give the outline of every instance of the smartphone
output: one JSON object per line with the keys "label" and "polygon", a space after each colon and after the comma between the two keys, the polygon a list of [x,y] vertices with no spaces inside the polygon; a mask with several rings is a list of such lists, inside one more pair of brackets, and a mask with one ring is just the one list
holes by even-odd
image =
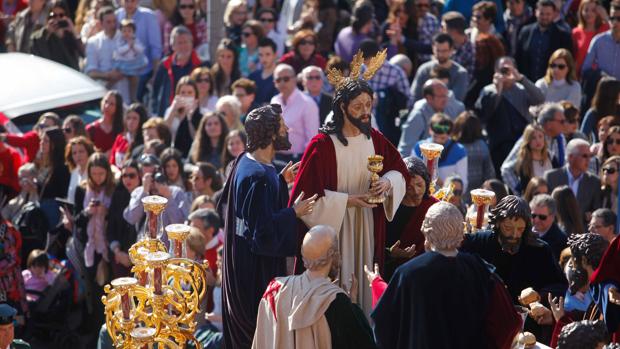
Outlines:
{"label": "smartphone", "polygon": [[510,73],[510,68],[506,67],[502,67],[501,69],[500,67],[500,73],[503,75],[509,75]]}
{"label": "smartphone", "polygon": [[194,98],[193,97],[177,96],[176,98],[179,105],[183,106],[187,108],[191,108],[192,107],[194,102]]}
{"label": "smartphone", "polygon": [[58,28],[65,28],[69,27],[69,24],[67,20],[59,20],[57,23]]}
{"label": "smartphone", "polygon": [[93,199],[92,202],[94,206],[99,206],[101,203],[101,201],[97,199]]}

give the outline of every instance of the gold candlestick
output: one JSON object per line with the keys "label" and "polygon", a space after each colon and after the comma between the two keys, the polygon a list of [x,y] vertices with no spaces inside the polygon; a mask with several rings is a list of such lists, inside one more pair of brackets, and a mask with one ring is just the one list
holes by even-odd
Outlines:
{"label": "gold candlestick", "polygon": [[[368,157],[368,163],[367,168],[371,173],[370,184],[371,188],[373,184],[378,181],[380,177],[379,177],[378,173],[383,170],[383,164],[382,162],[384,158],[380,155],[373,155]],[[368,203],[373,204],[379,204],[385,202],[385,195],[381,195],[375,196],[370,195],[367,200]]]}
{"label": "gold candlestick", "polygon": [[161,214],[164,210],[167,204],[168,200],[164,197],[155,195],[145,197],[141,199],[142,203],[147,215],[146,226],[145,224],[146,230],[145,232],[148,238],[153,239],[159,238],[162,232]]}
{"label": "gold candlestick", "polygon": [[425,160],[431,181],[429,191],[432,196],[435,192],[435,187],[437,179],[438,161],[437,159],[440,157],[443,150],[443,146],[436,143],[431,143],[429,142],[420,144],[420,150]]}

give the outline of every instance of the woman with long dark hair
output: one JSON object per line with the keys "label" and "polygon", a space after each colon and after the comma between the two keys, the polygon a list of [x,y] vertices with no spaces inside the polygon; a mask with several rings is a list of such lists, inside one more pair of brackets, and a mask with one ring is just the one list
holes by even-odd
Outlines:
{"label": "woman with long dark hair", "polygon": [[167,181],[167,185],[174,185],[186,191],[189,187],[187,180],[185,177],[183,160],[182,155],[177,149],[171,147],[163,150],[160,156],[160,161],[162,172]]}
{"label": "woman with long dark hair", "polygon": [[137,237],[137,233],[134,225],[128,223],[123,217],[123,211],[129,204],[132,191],[136,188],[141,185],[141,180],[138,162],[132,159],[127,161],[122,165],[121,172],[121,181],[116,186],[112,195],[107,217],[106,239],[109,243],[110,249],[112,253],[110,257],[112,278],[122,277],[130,275],[131,262],[128,255],[128,250],[136,241]]}
{"label": "woman with long dark hair", "polygon": [[221,163],[223,168],[226,168],[230,162],[237,158],[238,155],[245,151],[247,140],[247,136],[245,132],[241,130],[231,130],[227,135],[224,141],[224,147],[222,153],[222,158]]}
{"label": "woman with long dark hair", "polygon": [[172,134],[173,146],[179,150],[183,157],[187,157],[189,151],[198,126],[201,118],[200,108],[198,106],[198,88],[195,83],[191,80],[189,76],[184,76],[178,81],[175,92],[175,96],[172,103],[165,113],[165,120]]}
{"label": "woman with long dark hair", "polygon": [[413,62],[413,67],[417,66],[417,55],[423,52],[427,54],[431,52],[431,48],[430,44],[426,44],[418,41],[417,15],[414,1],[398,0],[391,1],[391,3],[387,19],[382,26],[383,42],[388,45],[393,46],[398,53],[406,54]]}
{"label": "woman with long dark hair", "polygon": [[599,141],[597,131],[595,128],[601,118],[611,115],[619,118],[619,109],[618,105],[620,97],[620,81],[610,77],[603,77],[598,84],[590,108],[586,113],[582,122],[580,131],[590,138],[591,143]]}
{"label": "woman with long dark hair", "polygon": [[585,233],[585,228],[583,218],[579,204],[574,194],[569,186],[561,186],[555,188],[551,194],[557,205],[557,216],[558,224],[563,231],[570,237],[574,234],[581,234]]}
{"label": "woman with long dark hair", "polygon": [[204,162],[198,162],[195,166],[192,172],[191,179],[193,191],[193,199],[201,195],[206,195],[210,198],[212,198],[216,192],[220,190],[223,186],[222,179],[217,169],[211,164]]}
{"label": "woman with long dark hair", "polygon": [[225,139],[228,133],[228,128],[223,116],[219,113],[206,113],[199,124],[189,157],[190,161],[195,164],[199,162],[206,162],[210,163],[218,169],[222,167],[221,159],[221,155],[225,145]]}
{"label": "woman with long dark hair", "polygon": [[39,150],[41,163],[38,169],[39,173],[39,183],[42,183],[40,195],[40,207],[44,212],[48,220],[49,226],[55,226],[59,221],[59,207],[54,198],[66,196],[70,178],[70,174],[65,162],[65,139],[62,131],[56,127],[45,129],[41,138]]}
{"label": "woman with long dark hair", "polygon": [[124,129],[123,133],[118,135],[111,149],[109,159],[111,165],[121,166],[126,158],[130,157],[133,150],[144,143],[141,130],[144,123],[148,118],[147,110],[141,103],[132,103],[125,112],[124,119]]}
{"label": "woman with long dark hair", "polygon": [[86,130],[90,138],[96,146],[97,150],[107,154],[112,147],[117,136],[119,134],[123,131],[123,100],[121,94],[117,91],[113,90],[105,94],[101,101],[101,109],[102,117],[98,120],[86,126]]}
{"label": "woman with long dark hair", "polygon": [[230,87],[234,81],[241,77],[239,69],[239,61],[237,47],[232,40],[225,38],[219,44],[216,51],[216,62],[211,69],[213,87],[216,95],[219,97],[232,93]]}

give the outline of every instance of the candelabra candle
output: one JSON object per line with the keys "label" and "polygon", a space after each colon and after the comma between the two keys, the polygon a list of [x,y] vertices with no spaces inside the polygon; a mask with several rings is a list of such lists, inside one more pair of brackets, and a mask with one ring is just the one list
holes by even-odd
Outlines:
{"label": "candelabra candle", "polygon": [[159,216],[163,211],[167,204],[167,199],[163,197],[155,195],[151,195],[143,198],[142,200],[143,206],[147,214],[147,225],[146,223],[147,231],[146,233],[149,239],[156,239],[162,230],[160,226],[161,224],[161,220]]}
{"label": "candelabra candle", "polygon": [[432,195],[435,191],[435,183],[437,179],[438,161],[437,159],[440,157],[443,150],[443,146],[436,143],[431,143],[429,142],[420,144],[420,150],[423,156],[426,163],[430,178],[431,178],[431,184],[429,189]]}
{"label": "candelabra candle", "polygon": [[476,218],[475,229],[478,230],[482,228],[486,212],[494,197],[495,197],[495,193],[491,191],[483,189],[476,189],[471,191],[471,195],[472,201],[476,206]]}
{"label": "candelabra candle", "polygon": [[150,344],[153,340],[155,336],[156,332],[156,328],[142,327],[138,327],[131,331],[130,335],[135,342],[138,348],[143,349],[148,349]]}
{"label": "candelabra candle", "polygon": [[137,273],[138,284],[141,286],[146,286],[148,280],[148,276],[146,271],[144,270]]}
{"label": "candelabra candle", "polygon": [[167,252],[152,252],[147,255],[146,260],[149,267],[153,270],[152,279],[152,284],[154,291],[154,295],[162,295],[162,284],[163,280],[162,270],[170,256]]}
{"label": "candelabra candle", "polygon": [[170,224],[164,228],[170,240],[171,240],[170,249],[169,253],[173,256],[177,258],[182,258],[186,257],[185,247],[185,241],[190,232],[191,227],[185,224]]}
{"label": "candelabra candle", "polygon": [[118,290],[120,294],[121,300],[121,311],[123,316],[123,320],[127,321],[130,320],[130,315],[132,307],[131,300],[129,292],[132,286],[136,285],[138,281],[134,278],[130,277],[121,277],[123,278],[118,278],[112,281],[111,284],[113,288]]}

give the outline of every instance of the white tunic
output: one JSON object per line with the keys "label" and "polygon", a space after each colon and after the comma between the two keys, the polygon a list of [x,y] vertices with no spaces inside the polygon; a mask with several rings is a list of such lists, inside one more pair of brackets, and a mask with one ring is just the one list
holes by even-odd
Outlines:
{"label": "white tunic", "polygon": [[[317,200],[312,214],[302,217],[305,224],[310,228],[316,225],[323,224],[332,226],[338,233],[339,244],[342,263],[339,278],[341,286],[346,289],[350,288],[351,275],[355,274],[358,281],[358,302],[367,315],[371,312],[372,304],[372,297],[369,285],[365,280],[364,265],[372,269],[374,250],[374,231],[372,208],[347,207],[348,195],[364,194],[368,193],[371,173],[367,169],[368,157],[375,154],[373,141],[362,134],[355,137],[347,137],[348,146],[344,146],[334,135],[330,135],[335,148],[337,167],[337,192],[325,190],[325,196]],[[401,173],[397,171],[388,171],[383,177],[390,180],[392,187],[386,200],[383,205],[387,219],[391,221],[405,193],[405,182]]]}

